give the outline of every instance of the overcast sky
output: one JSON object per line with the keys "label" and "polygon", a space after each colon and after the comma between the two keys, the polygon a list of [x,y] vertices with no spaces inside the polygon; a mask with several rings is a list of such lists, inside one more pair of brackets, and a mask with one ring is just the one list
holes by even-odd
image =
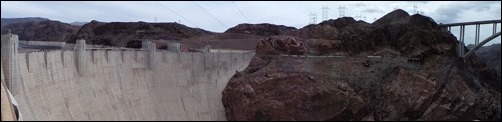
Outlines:
{"label": "overcast sky", "polygon": [[[139,21],[152,22],[177,22],[192,27],[196,27],[215,32],[221,32],[240,23],[267,23],[290,26],[301,28],[309,24],[310,20],[309,13],[317,13],[317,23],[321,22],[322,16],[322,6],[328,6],[327,15],[328,19],[335,19],[340,16],[338,7],[345,6],[345,16],[355,17],[360,15],[362,19],[370,23],[397,8],[403,9],[411,14],[416,13],[414,5],[416,5],[416,10],[427,16],[431,17],[438,23],[449,23],[473,21],[488,20],[500,20],[501,16],[501,1],[405,1],[401,2],[397,1],[385,1],[381,2],[367,1],[233,1],[132,1],[53,1],[49,2],[29,1],[1,1],[1,18],[8,18],[33,17],[42,17],[67,23],[76,22],[87,22],[94,20],[105,22],[135,22]],[[466,40],[467,44],[473,43],[475,26],[466,26]],[[491,35],[492,25],[482,25],[481,40]],[[500,36],[497,39],[487,44],[500,43]],[[458,28],[453,28],[454,34],[459,32]],[[500,31],[501,26],[499,24],[496,31]]]}

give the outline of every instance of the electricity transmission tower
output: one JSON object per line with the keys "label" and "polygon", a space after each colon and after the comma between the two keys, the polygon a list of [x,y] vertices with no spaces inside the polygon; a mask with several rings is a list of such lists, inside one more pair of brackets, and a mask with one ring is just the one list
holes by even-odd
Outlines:
{"label": "electricity transmission tower", "polygon": [[346,16],[345,15],[345,11],[346,7],[345,6],[341,6],[337,9],[339,9],[339,18]]}
{"label": "electricity transmission tower", "polygon": [[328,18],[328,9],[329,9],[327,6],[323,6],[322,9],[322,21],[326,21]]}
{"label": "electricity transmission tower", "polygon": [[355,18],[357,20],[361,20],[362,16],[360,15],[356,15]]}
{"label": "electricity transmission tower", "polygon": [[416,14],[419,14],[419,12],[418,12],[416,4],[414,4],[413,7]]}
{"label": "electricity transmission tower", "polygon": [[310,18],[310,24],[315,24],[316,22],[317,17],[316,13],[312,13],[312,12],[309,14]]}

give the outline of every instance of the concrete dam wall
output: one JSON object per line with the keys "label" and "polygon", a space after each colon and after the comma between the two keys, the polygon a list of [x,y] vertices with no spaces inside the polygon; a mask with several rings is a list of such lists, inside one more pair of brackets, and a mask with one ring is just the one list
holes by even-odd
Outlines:
{"label": "concrete dam wall", "polygon": [[[224,109],[222,103],[222,92],[228,81],[236,72],[244,69],[249,63],[254,54],[250,53],[188,53],[136,51],[92,50],[78,52],[74,51],[61,51],[18,53],[10,61],[2,59],[2,82],[7,84],[8,88],[13,95],[23,120],[226,120]],[[9,55],[2,53],[2,57]],[[10,64],[15,66],[4,65]]]}

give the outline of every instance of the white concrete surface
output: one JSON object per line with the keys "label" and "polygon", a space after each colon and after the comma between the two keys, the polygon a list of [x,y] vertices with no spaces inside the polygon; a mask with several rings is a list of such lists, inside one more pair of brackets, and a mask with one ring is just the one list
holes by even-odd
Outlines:
{"label": "white concrete surface", "polygon": [[[224,110],[221,99],[223,90],[231,76],[235,74],[236,70],[242,71],[249,63],[254,54],[240,53],[189,53],[155,52],[155,69],[148,69],[148,51],[91,51],[86,51],[85,66],[87,71],[86,75],[78,75],[76,51],[62,51],[19,53],[19,64],[20,80],[13,89],[14,97],[17,101],[24,120],[226,120]],[[3,79],[6,74],[1,73]],[[8,69],[2,66],[2,70]]]}

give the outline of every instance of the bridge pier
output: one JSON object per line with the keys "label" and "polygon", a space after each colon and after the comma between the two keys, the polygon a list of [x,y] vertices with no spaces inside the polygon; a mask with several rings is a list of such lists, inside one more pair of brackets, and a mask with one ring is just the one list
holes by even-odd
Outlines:
{"label": "bridge pier", "polygon": [[460,33],[459,48],[459,57],[463,57],[465,44],[464,42],[465,32],[465,25],[462,25],[460,28]]}
{"label": "bridge pier", "polygon": [[478,45],[479,44],[480,30],[480,24],[476,24],[476,28],[475,39],[475,45]]}

